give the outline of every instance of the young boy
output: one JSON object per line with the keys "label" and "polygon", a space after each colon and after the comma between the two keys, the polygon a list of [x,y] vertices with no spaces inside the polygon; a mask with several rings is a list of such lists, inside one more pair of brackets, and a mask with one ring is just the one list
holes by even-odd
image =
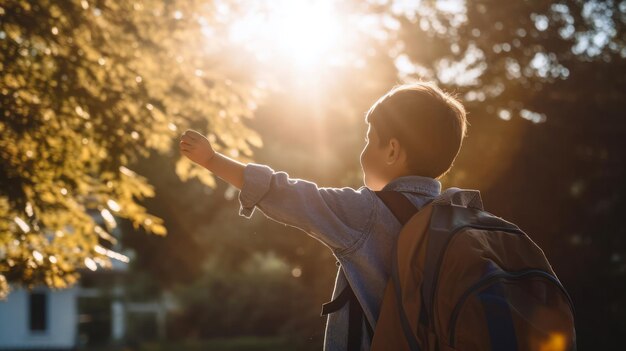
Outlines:
{"label": "young boy", "polygon": [[[466,111],[459,101],[429,81],[396,86],[378,100],[368,111],[365,118],[368,125],[366,144],[360,156],[365,185],[357,189],[321,187],[310,181],[291,178],[285,172],[275,171],[268,166],[254,163],[243,164],[214,151],[206,137],[190,129],[183,133],[179,149],[187,157],[239,189],[240,214],[249,219],[257,206],[269,219],[299,228],[331,249],[339,264],[332,299],[336,298],[349,283],[361,305],[367,322],[375,328],[385,287],[390,276],[392,247],[401,229],[401,224],[373,191],[392,190],[400,192],[419,208],[442,192],[440,178],[450,170],[466,135]],[[336,312],[328,314],[324,343],[324,351],[346,350],[349,312],[347,304]],[[370,340],[363,324],[361,344],[363,350],[370,350]]]}

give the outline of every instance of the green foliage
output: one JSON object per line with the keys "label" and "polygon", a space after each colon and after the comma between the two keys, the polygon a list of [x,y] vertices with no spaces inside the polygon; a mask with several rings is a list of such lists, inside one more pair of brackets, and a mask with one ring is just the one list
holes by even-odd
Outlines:
{"label": "green foliage", "polygon": [[[487,114],[506,119],[518,115],[535,123],[544,122],[547,116],[521,111],[536,108],[527,104],[537,93],[551,84],[556,84],[568,79],[581,62],[600,62],[617,64],[626,57],[626,41],[623,34],[626,24],[626,5],[622,2],[570,0],[552,1],[520,1],[503,3],[496,0],[480,1],[423,1],[399,6],[393,1],[380,6],[388,21],[394,24],[399,29],[390,33],[392,41],[401,41],[403,50],[395,50],[392,55],[403,79],[425,78],[437,81],[440,86],[459,92],[470,109],[488,107]],[[499,114],[503,110],[507,111],[506,115]]]}
{"label": "green foliage", "polygon": [[[181,130],[191,127],[210,131],[217,150],[235,155],[245,162],[253,154],[250,145],[261,146],[260,136],[242,123],[244,118],[250,118],[264,92],[256,87],[255,72],[248,69],[244,57],[217,36],[208,38],[202,32],[206,26],[220,27],[211,20],[211,5],[200,1],[76,1],[41,1],[0,1],[0,213],[0,295],[7,293],[7,280],[31,286],[40,283],[59,288],[75,282],[79,268],[96,263],[106,266],[111,263],[102,250],[96,251],[100,240],[112,240],[107,232],[115,226],[114,216],[130,220],[135,227],[163,236],[167,231],[161,219],[147,212],[141,201],[154,195],[154,190],[144,177],[131,170],[133,162],[154,152],[171,154]],[[215,186],[214,176],[181,157],[175,170],[182,179],[196,177],[209,186]],[[89,211],[101,212],[108,228],[97,226]]]}
{"label": "green foliage", "polygon": [[207,261],[204,267],[205,275],[193,284],[177,289],[176,294],[182,305],[181,312],[175,319],[172,332],[179,337],[199,336],[205,338],[250,335],[288,335],[300,330],[297,324],[302,316],[316,313],[317,309],[311,311],[305,304],[306,298],[311,292],[292,274],[292,270],[285,260],[279,257],[272,251],[257,252],[241,262],[238,268],[224,269],[225,262],[216,256]]}

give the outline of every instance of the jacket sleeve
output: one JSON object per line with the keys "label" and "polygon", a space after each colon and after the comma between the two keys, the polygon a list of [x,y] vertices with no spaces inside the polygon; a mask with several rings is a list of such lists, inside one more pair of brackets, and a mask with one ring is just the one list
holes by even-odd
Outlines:
{"label": "jacket sleeve", "polygon": [[305,180],[290,178],[286,172],[275,171],[268,166],[249,162],[244,169],[244,183],[239,194],[240,208],[238,214],[250,219],[256,206],[269,218],[281,223],[298,228],[320,241],[339,255],[359,245],[367,236],[374,220],[375,204],[372,191],[364,186],[356,190],[349,187],[338,188],[324,187],[318,187],[316,183]]}

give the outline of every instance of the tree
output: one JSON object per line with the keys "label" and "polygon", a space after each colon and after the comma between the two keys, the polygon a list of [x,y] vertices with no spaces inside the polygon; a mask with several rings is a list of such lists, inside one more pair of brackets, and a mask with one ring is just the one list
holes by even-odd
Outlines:
{"label": "tree", "polygon": [[[70,0],[54,2],[42,1],[0,1],[0,115],[0,130],[3,136],[0,142],[0,294],[6,296],[9,280],[30,286],[42,283],[52,287],[63,287],[75,281],[81,267],[108,266],[110,252],[103,241],[115,241],[108,233],[115,225],[115,217],[128,219],[134,226],[159,235],[167,234],[162,220],[146,211],[140,200],[154,196],[154,190],[144,177],[131,170],[129,164],[153,150],[161,154],[170,154],[176,150],[171,141],[185,128],[211,131],[208,137],[216,139],[217,149],[246,161],[252,154],[251,145],[261,146],[259,135],[245,125],[243,119],[250,118],[264,92],[257,84],[258,74],[248,67],[245,56],[218,35],[207,36],[207,28],[219,32],[222,25],[212,19],[212,5],[199,1],[151,1],[133,2]],[[181,179],[196,177],[209,186],[216,185],[213,176],[181,157],[175,167]],[[107,228],[99,227],[89,214],[89,210],[98,210],[106,220]]]}

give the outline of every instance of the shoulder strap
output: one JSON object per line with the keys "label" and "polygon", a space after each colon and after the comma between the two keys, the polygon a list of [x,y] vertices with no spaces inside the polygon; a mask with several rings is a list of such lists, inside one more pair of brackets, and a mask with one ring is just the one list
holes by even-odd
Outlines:
{"label": "shoulder strap", "polygon": [[411,217],[418,211],[418,208],[405,196],[401,193],[402,192],[387,190],[383,191],[375,191],[376,195],[380,198],[391,211],[398,220],[402,225],[406,224]]}
{"label": "shoulder strap", "polygon": [[[361,327],[364,319],[368,331],[370,340],[373,338],[373,329],[368,320],[364,316],[362,308],[349,284],[348,284],[335,299],[328,302],[322,305],[321,317],[334,312],[342,308],[347,302],[349,305],[348,350],[359,350],[361,345]],[[376,194],[385,204],[402,225],[406,224],[413,215],[418,212],[418,208],[405,196],[400,192],[387,190],[385,191],[375,191]]]}
{"label": "shoulder strap", "polygon": [[[391,260],[392,265],[391,274],[391,279],[394,285],[398,312],[400,317],[400,322],[407,342],[411,351],[420,351],[421,349],[409,323],[402,304],[401,287],[398,273],[397,256],[397,242],[395,242],[393,247]],[[376,193],[399,221],[403,226],[409,221],[411,217],[417,213],[419,209],[405,196],[401,192],[395,191],[377,191]],[[423,299],[420,299],[420,314],[419,319],[420,323],[425,325],[428,324],[425,313],[425,304]],[[436,199],[430,199],[424,206],[434,201]]]}
{"label": "shoulder strap", "polygon": [[362,307],[359,302],[349,284],[348,284],[335,299],[322,305],[321,317],[337,311],[347,303],[349,304],[348,331],[347,351],[360,351],[362,339],[362,326],[364,321],[367,328],[368,336],[371,342],[373,335],[373,328],[365,316]]}

